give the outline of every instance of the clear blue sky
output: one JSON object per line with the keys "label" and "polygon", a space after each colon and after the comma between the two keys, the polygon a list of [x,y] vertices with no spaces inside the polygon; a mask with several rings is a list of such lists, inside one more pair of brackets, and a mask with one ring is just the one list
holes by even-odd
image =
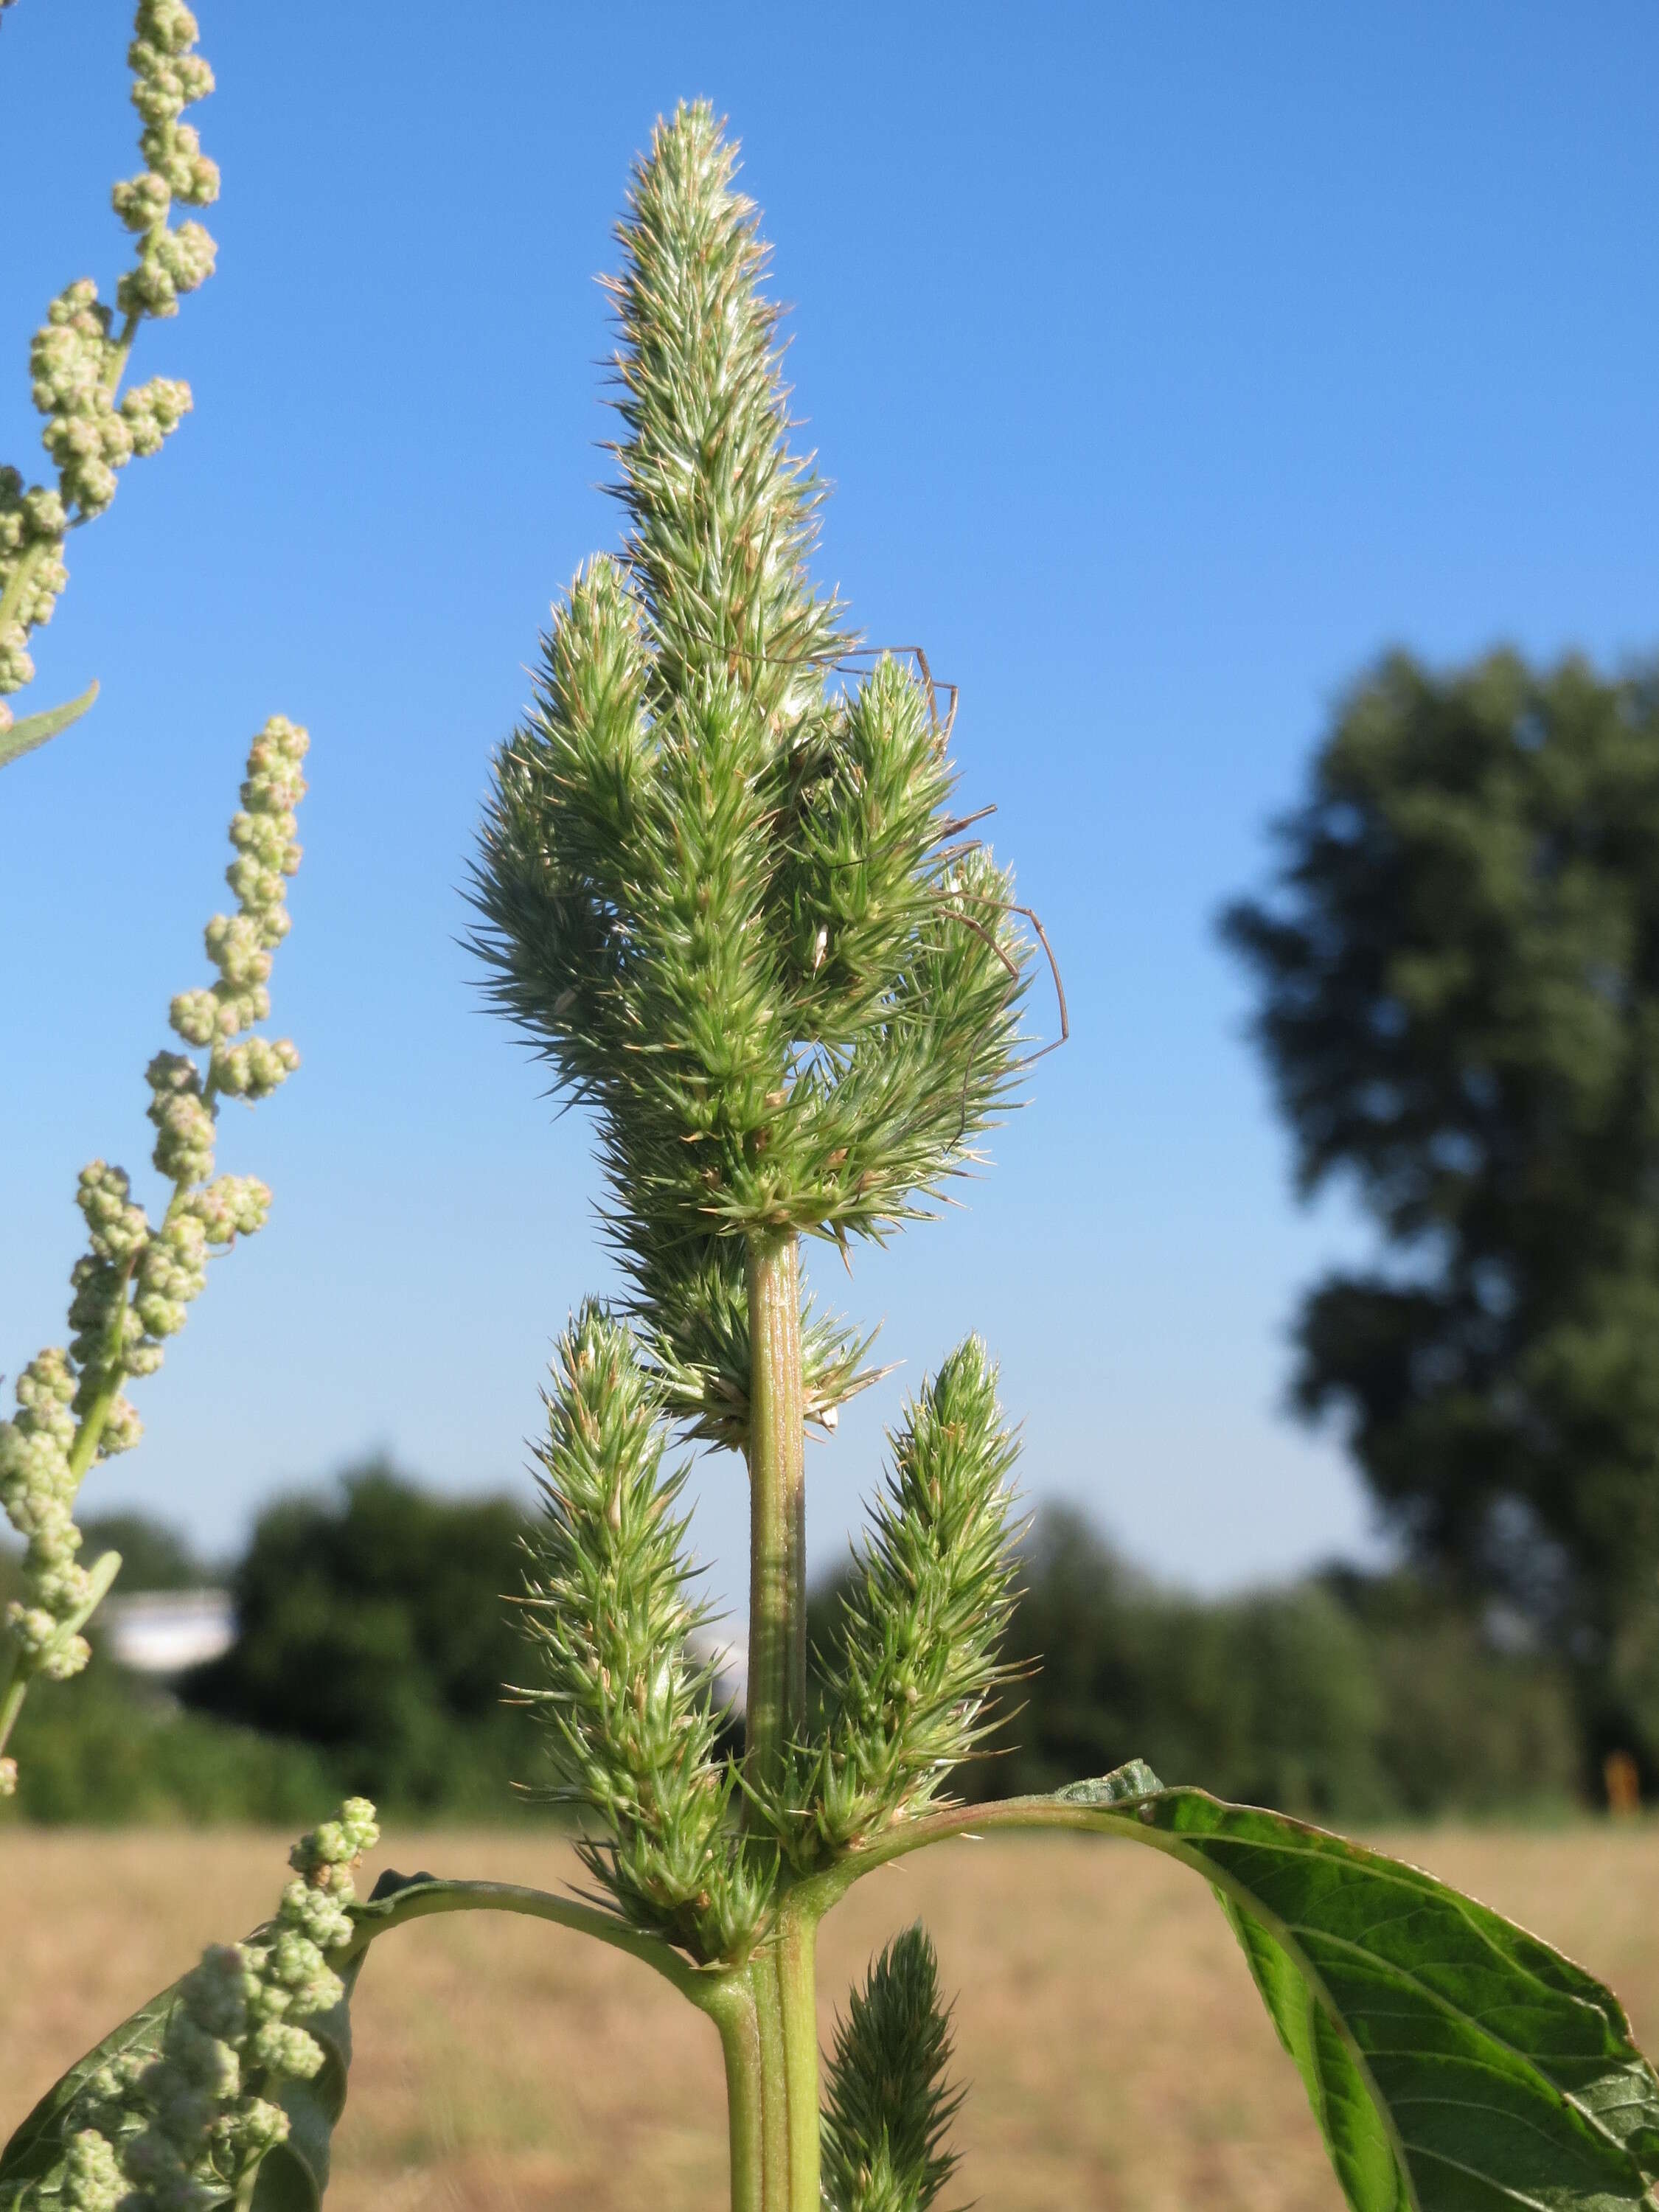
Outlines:
{"label": "clear blue sky", "polygon": [[[602,494],[603,271],[629,157],[678,96],[707,94],[732,118],[793,315],[795,402],[834,484],[821,564],[872,641],[921,641],[963,692],[957,744],[966,805],[998,802],[995,835],[1060,950],[1074,1024],[964,1212],[820,1279],[885,1335],[913,1382],[969,1325],[1000,1351],[1032,1495],[1079,1499],[1140,1560],[1208,1587],[1256,1579],[1370,1540],[1368,1510],[1338,1449],[1282,1418],[1286,1327],[1300,1284],[1365,1239],[1340,1204],[1301,1215],[1213,914],[1262,870],[1264,821],[1291,799],[1334,696],[1389,642],[1451,659],[1503,641],[1616,661],[1659,640],[1659,440],[1656,434],[1658,15],[1647,4],[917,6],[822,10],[418,0],[203,2],[204,46],[221,79],[200,127],[224,170],[220,274],[174,323],[146,331],[137,370],[188,375],[198,412],[72,549],[72,586],[40,657],[41,703],[103,680],[96,714],[0,788],[8,1095],[0,1356],[9,1370],[61,1328],[76,1170],[93,1153],[144,1166],[142,1074],[174,990],[198,981],[246,736],[276,709],[311,726],[314,782],[276,1007],[307,1065],[257,1115],[228,1109],[222,1158],[275,1185],[270,1229],[222,1265],[161,1377],[139,1388],[148,1438],[86,1501],[145,1503],[226,1545],[262,1498],[377,1447],[446,1486],[520,1484],[547,1343],[582,1290],[605,1283],[585,1129],[550,1120],[534,1066],[479,1006],[459,894],[492,745],[513,725],[550,599],[617,525]],[[34,453],[25,349],[46,300],[70,276],[120,266],[107,185],[135,167],[121,0],[20,0],[0,32],[9,219],[0,338],[0,453]],[[812,1459],[817,1558],[840,1543],[897,1405],[895,1380]],[[699,1540],[738,1595],[743,1475],[721,1460],[702,1469]]]}

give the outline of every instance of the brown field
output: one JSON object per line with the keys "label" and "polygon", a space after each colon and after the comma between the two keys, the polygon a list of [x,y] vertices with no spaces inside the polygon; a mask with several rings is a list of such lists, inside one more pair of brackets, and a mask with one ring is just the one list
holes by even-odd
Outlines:
{"label": "brown field", "polygon": [[[889,1931],[920,1913],[934,1935],[947,1984],[959,1988],[957,2069],[972,2092],[957,2128],[963,2160],[953,2199],[1018,2212],[1058,2206],[1286,2212],[1340,2205],[1296,2077],[1279,2051],[1218,1914],[1201,1882],[1150,1852],[1079,1838],[1033,1838],[951,1845],[869,1879],[827,1924],[823,1944],[825,2030],[848,1981]],[[331,2212],[424,2212],[429,2208],[634,2208],[684,2212],[721,2204],[725,2177],[723,2088],[714,2032],[641,1966],[544,1923],[475,1915],[410,1925],[377,1947],[359,1987],[351,2100],[339,2134]],[[92,2040],[188,1964],[204,1942],[246,1929],[270,1911],[283,1874],[286,1839],[237,1832],[12,1831],[0,1836],[0,2122],[8,2127]],[[1659,1829],[1636,1826],[1522,1834],[1441,1831],[1384,1840],[1552,1940],[1613,1984],[1646,2044],[1659,2039]],[[574,1871],[565,1846],[519,1832],[397,1837],[395,1863],[556,1886]]]}

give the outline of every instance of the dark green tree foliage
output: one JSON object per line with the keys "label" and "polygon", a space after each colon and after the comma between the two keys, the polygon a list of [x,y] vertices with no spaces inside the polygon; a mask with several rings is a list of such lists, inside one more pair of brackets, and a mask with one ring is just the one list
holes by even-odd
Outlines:
{"label": "dark green tree foliage", "polygon": [[924,1929],[917,1923],[893,1939],[872,1966],[863,1990],[852,1992],[847,2017],[836,2025],[823,2118],[823,2201],[830,2212],[927,2212],[958,2162],[946,2143],[947,2132],[962,2096],[945,2081],[953,2048],[948,2012],[940,1997],[935,1954]]}
{"label": "dark green tree foliage", "polygon": [[[1000,1653],[1011,1679],[994,1692],[987,1716],[998,1723],[988,1749],[957,1778],[963,1796],[985,1801],[1050,1790],[1077,1772],[1110,1771],[1139,1751],[1167,1781],[1212,1781],[1221,1794],[1323,1821],[1559,1809],[1572,1802],[1581,1776],[1569,1682],[1548,1656],[1495,1649],[1477,1616],[1411,1575],[1375,1577],[1335,1570],[1288,1586],[1211,1600],[1160,1587],[1125,1565],[1079,1514],[1052,1507],[1040,1516],[1018,1561],[1019,1593]],[[816,1596],[813,1624],[819,1641],[830,1635],[841,1591],[829,1587]]]}
{"label": "dark green tree foliage", "polygon": [[129,1510],[82,1516],[81,1522],[84,1553],[88,1561],[112,1549],[121,1555],[122,1566],[119,1588],[123,1595],[182,1590],[204,1587],[216,1583],[216,1574],[198,1558],[185,1538],[174,1528],[148,1515]]}
{"label": "dark green tree foliage", "polygon": [[1515,1601],[1583,1667],[1605,1730],[1639,1729],[1659,1752],[1659,1637],[1653,1624],[1659,1559],[1659,673],[1603,682],[1578,659],[1540,674],[1503,653],[1447,678],[1395,655],[1352,694],[1316,759],[1307,801],[1280,825],[1277,896],[1232,908],[1224,923],[1261,988],[1256,1029],[1297,1144],[1304,1191],[1340,1176],[1354,1182],[1389,1243],[1388,1265],[1329,1276],[1309,1294],[1298,1322],[1297,1397],[1309,1413],[1340,1411],[1370,1488],[1420,1557],[1451,1565],[1468,1586]]}
{"label": "dark green tree foliage", "polygon": [[345,1785],[416,1808],[500,1803],[506,1785],[530,1773],[536,1759],[529,1717],[503,1703],[501,1685],[522,1674],[522,1642],[503,1596],[521,1587],[529,1517],[507,1500],[435,1498],[377,1465],[347,1477],[337,1496],[283,1501],[263,1515],[233,1582],[240,1631],[231,1651],[188,1680],[184,1692],[192,1705],[276,1736],[300,1739],[325,1753]]}

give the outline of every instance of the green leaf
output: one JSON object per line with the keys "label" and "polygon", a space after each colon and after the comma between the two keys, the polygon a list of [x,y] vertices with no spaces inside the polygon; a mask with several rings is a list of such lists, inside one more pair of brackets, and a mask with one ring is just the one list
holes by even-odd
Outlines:
{"label": "green leaf", "polygon": [[1353,2212],[1609,2211],[1650,2205],[1645,2180],[1659,2170],[1659,2081],[1637,2048],[1620,2003],[1600,1983],[1531,1935],[1420,1870],[1279,1814],[1224,1803],[1194,1789],[1121,1796],[1139,1764],[1059,1796],[963,1808],[921,1820],[820,1878],[825,1906],[865,1870],[948,1834],[1015,1826],[1079,1829],[1131,1838],[1191,1866],[1217,1890],[1282,2040],[1300,2070],[1343,2191]]}
{"label": "green leaf", "polygon": [[68,2124],[69,2111],[90,2078],[106,2065],[131,2053],[145,2058],[159,2057],[168,2016],[178,1995],[179,1984],[175,1981],[110,2033],[50,2088],[19,2125],[0,2154],[0,2206],[11,2207],[27,2185],[48,2181],[66,2154],[70,2130]]}
{"label": "green leaf", "polygon": [[57,708],[13,721],[0,735],[0,768],[41,745],[80,719],[91,707],[100,693],[96,680],[80,696]]}
{"label": "green leaf", "polygon": [[1659,2083],[1633,2044],[1624,2013],[1607,1989],[1532,1936],[1419,1870],[1274,1814],[1223,1805],[1197,1791],[1173,1791],[1142,1805],[1138,1818],[1178,1843],[1177,1854],[1213,1876],[1274,2024],[1300,2069],[1339,2179],[1355,2212],[1453,2212],[1509,2203],[1607,2207],[1646,2202],[1641,2132],[1659,2124]]}
{"label": "green leaf", "polygon": [[[305,2027],[324,2047],[325,2064],[310,2081],[284,2077],[267,2090],[290,2116],[289,2141],[268,2152],[261,2165],[252,2202],[256,2212],[317,2212],[328,2183],[331,2134],[343,2108],[350,2055],[349,1998],[366,1954],[359,1953],[339,1968],[346,1995],[332,2011],[306,2020]],[[180,1988],[176,1980],[122,2023],[67,2071],[22,2121],[0,2154],[0,2208],[9,2212],[33,2188],[47,2197],[56,2197],[71,2135],[70,2112],[83,2087],[104,2065],[130,2054],[146,2059],[160,2057],[168,2019]],[[258,1941],[266,1931],[259,1929],[248,1941]]]}
{"label": "green leaf", "polygon": [[286,2142],[273,2147],[261,2163],[252,2200],[253,2212],[318,2212],[330,2180],[331,2136],[344,2108],[351,2052],[349,2000],[366,1954],[360,1952],[340,1970],[345,1995],[330,2012],[305,2020],[305,2028],[325,2049],[325,2065],[311,2081],[283,2078],[276,2097],[289,2117],[290,2131]]}

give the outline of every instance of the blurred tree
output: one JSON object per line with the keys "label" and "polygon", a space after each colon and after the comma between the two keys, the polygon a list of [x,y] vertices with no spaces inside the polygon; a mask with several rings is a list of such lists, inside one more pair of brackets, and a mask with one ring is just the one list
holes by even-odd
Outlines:
{"label": "blurred tree", "polygon": [[[1547,1654],[1498,1649],[1478,1616],[1417,1574],[1376,1577],[1339,1568],[1287,1586],[1209,1600],[1161,1588],[1127,1566],[1074,1510],[1050,1507],[1039,1515],[1022,1559],[1021,1592],[1003,1656],[1021,1668],[1023,1678],[1000,1696],[1001,1722],[989,1753],[965,1771],[965,1795],[981,1799],[1046,1790],[1064,1773],[1104,1772],[1137,1755],[1172,1782],[1212,1778],[1222,1794],[1328,1821],[1559,1809],[1572,1801],[1581,1777],[1571,1698],[1561,1668]],[[833,1585],[816,1594],[813,1627],[822,1636],[836,1602]]]}
{"label": "blurred tree", "polygon": [[207,1566],[195,1553],[185,1538],[170,1525],[137,1511],[113,1511],[82,1516],[84,1556],[89,1562],[111,1549],[121,1554],[122,1566],[118,1589],[123,1595],[198,1589],[215,1583],[217,1571]]}
{"label": "blurred tree", "polygon": [[1297,1324],[1297,1401],[1310,1415],[1339,1411],[1367,1482],[1417,1557],[1451,1570],[1462,1590],[1502,1596],[1574,1665],[1592,1751],[1628,1741],[1659,1767],[1659,670],[1603,682],[1577,659],[1540,674],[1506,652],[1444,678],[1395,654],[1354,690],[1315,759],[1307,800],[1279,824],[1277,895],[1232,907],[1222,927],[1254,969],[1262,994],[1255,1027],[1296,1139],[1303,1192],[1346,1175],[1384,1233],[1388,1261],[1365,1273],[1332,1273],[1307,1295]]}
{"label": "blurred tree", "polygon": [[1167,1782],[1204,1778],[1220,1795],[1318,1817],[1374,1818],[1389,1808],[1371,1746],[1378,1718],[1376,1689],[1365,1638],[1348,1613],[1322,1589],[1307,1585],[1213,1601],[1161,1589],[1122,1563],[1075,1511],[1050,1508],[1039,1517],[1025,1548],[1019,1598],[1002,1656],[1023,1674],[1002,1701],[1006,1720],[972,1778],[975,1792],[998,1796],[1052,1790],[1062,1774],[1103,1773],[1133,1757],[1144,1757]]}
{"label": "blurred tree", "polygon": [[505,1781],[534,1782],[542,1765],[541,1739],[525,1712],[503,1704],[501,1684],[518,1679],[525,1661],[509,1597],[523,1587],[520,1545],[530,1522],[509,1500],[435,1498],[378,1463],[345,1476],[337,1497],[279,1501],[261,1517],[232,1585],[238,1612],[238,1640],[224,1657],[198,1671],[182,1686],[186,1703],[272,1735],[299,1739],[325,1753],[347,1787],[392,1803],[417,1808],[496,1807]]}

